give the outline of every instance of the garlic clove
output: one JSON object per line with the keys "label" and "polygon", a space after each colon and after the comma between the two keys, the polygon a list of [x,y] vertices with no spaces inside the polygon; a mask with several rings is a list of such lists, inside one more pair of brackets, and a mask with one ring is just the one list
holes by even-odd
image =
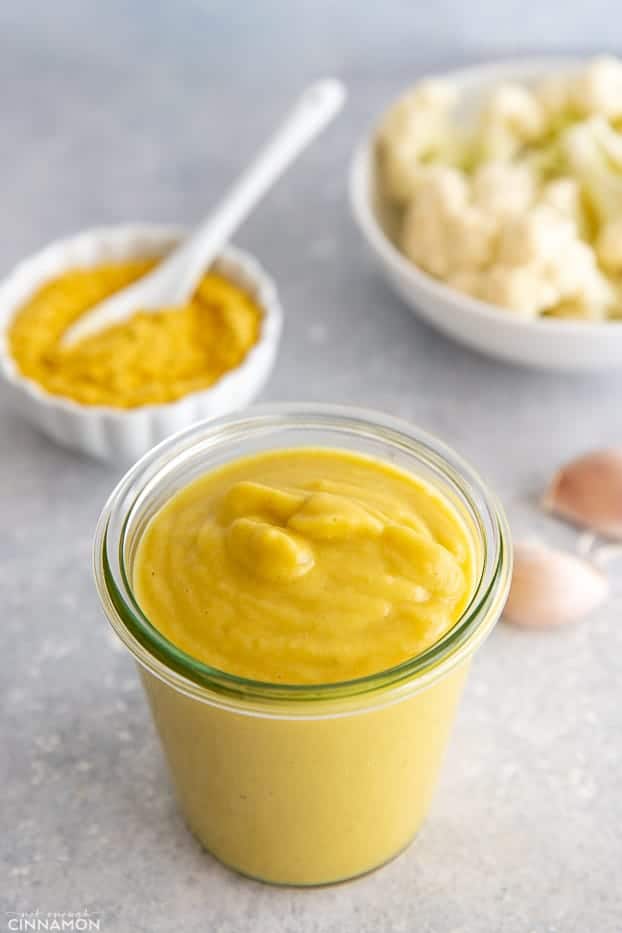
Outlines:
{"label": "garlic clove", "polygon": [[545,508],[569,520],[597,531],[606,536],[622,540],[622,449],[609,449],[586,454],[564,466],[556,474],[544,497],[543,503]]}
{"label": "garlic clove", "polygon": [[570,553],[551,549],[539,544],[524,543],[515,546],[513,577],[509,596],[504,612],[504,620],[515,624],[530,627],[556,626],[577,621],[604,602],[608,594],[608,582],[604,575],[588,562]]}

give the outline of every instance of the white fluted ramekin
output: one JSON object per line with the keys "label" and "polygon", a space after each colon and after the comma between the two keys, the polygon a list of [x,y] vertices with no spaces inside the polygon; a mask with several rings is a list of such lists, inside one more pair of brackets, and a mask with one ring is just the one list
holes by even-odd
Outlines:
{"label": "white fluted ramekin", "polygon": [[122,463],[133,461],[163,439],[199,420],[223,415],[249,404],[260,392],[274,366],[282,325],[282,312],[274,283],[255,259],[248,254],[228,246],[215,263],[214,268],[250,294],[262,309],[263,317],[259,339],[239,366],[223,375],[212,387],[187,395],[173,402],[130,409],[84,405],[63,397],[50,394],[39,384],[22,376],[9,352],[6,336],[11,321],[18,308],[45,282],[71,268],[130,259],[162,256],[175,245],[184,233],[180,227],[136,224],[92,229],[53,243],[18,265],[0,285],[0,376],[13,405],[25,418],[58,443],[97,458]]}

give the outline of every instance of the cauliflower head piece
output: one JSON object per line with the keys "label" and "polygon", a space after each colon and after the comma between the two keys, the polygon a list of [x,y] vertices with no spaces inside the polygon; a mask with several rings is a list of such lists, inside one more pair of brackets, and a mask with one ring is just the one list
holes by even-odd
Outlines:
{"label": "cauliflower head piece", "polygon": [[447,280],[454,277],[459,273],[480,269],[491,260],[496,232],[495,218],[472,204],[468,180],[462,172],[453,168],[435,166],[429,168],[421,180],[404,215],[401,242],[403,252],[423,269],[438,278]]}
{"label": "cauliflower head piece", "polygon": [[483,107],[475,132],[477,157],[479,162],[498,160],[509,161],[527,144],[533,142],[545,133],[547,124],[545,111],[534,93],[526,87],[517,83],[503,83],[495,89]]}
{"label": "cauliflower head piece", "polygon": [[421,81],[397,101],[387,114],[379,129],[377,137],[377,151],[381,181],[386,194],[396,203],[405,204],[415,191],[423,168],[432,161],[450,163],[459,150],[458,135],[451,125],[451,112],[457,98],[457,89],[449,83],[441,80]]}
{"label": "cauliflower head piece", "polygon": [[622,216],[622,134],[613,129],[606,119],[599,114],[568,128],[564,133],[561,142],[569,170],[581,186],[599,222],[605,224]]}
{"label": "cauliflower head piece", "polygon": [[574,77],[571,83],[569,96],[570,104],[578,111],[583,114],[599,114],[609,120],[614,120],[622,117],[622,61],[610,56],[603,56],[592,61]]}

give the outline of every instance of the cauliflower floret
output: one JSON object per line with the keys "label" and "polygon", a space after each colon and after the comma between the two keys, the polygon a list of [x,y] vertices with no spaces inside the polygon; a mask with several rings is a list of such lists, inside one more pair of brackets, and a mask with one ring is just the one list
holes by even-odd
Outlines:
{"label": "cauliflower floret", "polygon": [[462,172],[454,168],[438,165],[426,167],[422,172],[420,184],[416,192],[416,197],[421,200],[429,202],[429,207],[444,212],[458,212],[465,208],[469,199],[469,189],[467,179]]}
{"label": "cauliflower floret", "polygon": [[416,263],[436,277],[444,278],[450,273],[450,262],[446,228],[446,219],[448,215],[459,212],[467,205],[468,189],[463,175],[456,170],[438,166],[426,170],[404,216],[401,241],[404,253]]}
{"label": "cauliflower floret", "polygon": [[590,118],[566,130],[563,135],[561,143],[569,166],[588,198],[601,223],[605,224],[622,216],[622,135],[614,130],[601,115]]}
{"label": "cauliflower floret", "polygon": [[546,116],[549,122],[554,124],[567,113],[571,104],[572,88],[572,79],[567,75],[560,74],[548,77],[541,81],[534,90],[534,94]]}
{"label": "cauliflower floret", "polygon": [[572,105],[582,113],[589,114],[599,114],[608,119],[616,119],[622,116],[622,62],[612,57],[602,57],[593,61],[581,72],[576,76],[572,84],[571,95]]}
{"label": "cauliflower floret", "polygon": [[473,177],[472,192],[474,204],[486,212],[499,217],[526,212],[534,201],[536,186],[535,176],[527,165],[494,161],[485,164],[478,168]]}
{"label": "cauliflower floret", "polygon": [[378,151],[381,176],[387,195],[398,203],[406,203],[415,190],[423,164],[432,157],[439,157],[445,148],[451,148],[450,112],[457,98],[456,88],[447,82],[436,80],[422,81],[404,95],[388,112],[378,132]]}
{"label": "cauliflower floret", "polygon": [[447,220],[447,232],[451,268],[457,271],[469,271],[478,270],[489,264],[493,256],[496,240],[498,225],[494,216],[472,206],[468,206],[462,211],[449,216]]}
{"label": "cauliflower floret", "polygon": [[484,118],[504,124],[512,128],[523,141],[530,141],[538,137],[545,129],[544,115],[537,99],[529,89],[519,84],[507,83],[497,87],[491,96],[488,105],[484,111]]}
{"label": "cauliflower floret", "polygon": [[607,272],[614,274],[622,272],[622,217],[618,219],[610,221],[603,227],[598,236],[595,247],[598,260]]}
{"label": "cauliflower floret", "polygon": [[436,277],[446,279],[461,269],[477,269],[490,261],[496,229],[494,218],[470,205],[468,184],[463,174],[454,169],[437,167],[426,170],[425,177],[419,184],[404,217],[401,242],[404,253],[417,264]]}
{"label": "cauliflower floret", "polygon": [[498,86],[491,95],[482,111],[477,134],[481,159],[506,161],[512,158],[524,144],[532,142],[546,131],[546,115],[540,103],[532,92],[521,84],[507,83]]}
{"label": "cauliflower floret", "polygon": [[547,316],[561,318],[566,318],[582,320],[604,320],[607,316],[607,308],[602,305],[595,305],[586,303],[579,299],[570,299],[562,302],[547,310]]}
{"label": "cauliflower floret", "polygon": [[526,215],[508,219],[502,226],[499,237],[498,260],[484,285],[486,299],[526,313],[541,313],[562,302],[573,301],[580,302],[591,309],[592,316],[603,314],[616,300],[612,286],[598,268],[594,252],[589,245],[578,238],[574,221],[545,204],[540,204]]}
{"label": "cauliflower floret", "polygon": [[499,262],[513,265],[526,264],[555,260],[575,237],[575,229],[573,223],[546,205],[540,205],[529,212],[516,217],[508,218],[501,231],[499,245]]}
{"label": "cauliflower floret", "polygon": [[479,297],[481,292],[482,282],[482,275],[479,271],[463,269],[452,274],[447,280],[447,284],[459,291],[474,297]]}
{"label": "cauliflower floret", "polygon": [[562,177],[544,185],[539,203],[551,208],[563,217],[572,221],[577,232],[582,232],[585,226],[585,220],[580,187],[574,178],[568,177]]}
{"label": "cauliflower floret", "polygon": [[496,264],[481,280],[480,297],[484,300],[522,314],[535,316],[557,302],[557,295],[555,287],[549,280],[545,271],[536,264],[515,265],[505,264]]}
{"label": "cauliflower floret", "polygon": [[605,309],[616,303],[615,292],[611,284],[598,267],[594,250],[587,244],[576,238],[569,242],[561,253],[549,264],[549,272],[558,290],[560,301],[576,300],[594,309]]}

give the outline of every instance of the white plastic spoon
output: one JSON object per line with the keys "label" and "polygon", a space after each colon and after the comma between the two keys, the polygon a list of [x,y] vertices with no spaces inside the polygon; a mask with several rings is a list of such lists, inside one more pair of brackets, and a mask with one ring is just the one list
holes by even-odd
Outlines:
{"label": "white plastic spoon", "polygon": [[326,79],[312,85],[304,92],[288,117],[206,220],[152,272],[88,310],[63,334],[62,345],[68,346],[110,325],[127,319],[139,310],[153,312],[181,304],[191,296],[202,275],[219,253],[230,237],[283,172],[341,109],[346,95],[344,84],[334,79]]}

